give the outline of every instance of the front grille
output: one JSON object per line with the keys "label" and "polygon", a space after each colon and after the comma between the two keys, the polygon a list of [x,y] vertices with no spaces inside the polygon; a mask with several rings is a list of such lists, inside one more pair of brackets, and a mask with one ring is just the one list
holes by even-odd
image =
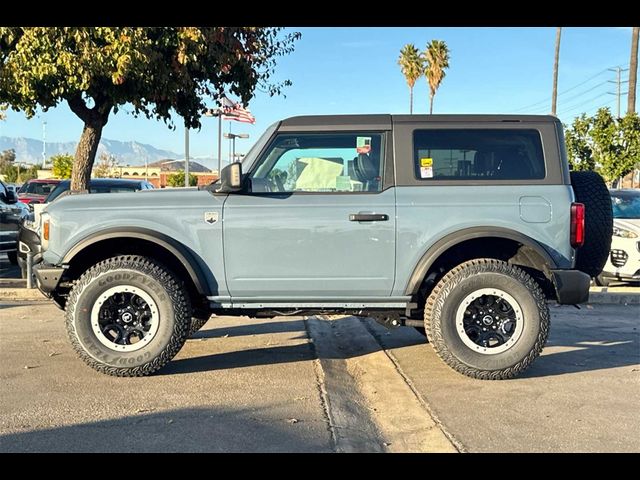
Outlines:
{"label": "front grille", "polygon": [[640,252],[640,242],[639,240],[636,244],[636,247],[639,252]]}
{"label": "front grille", "polygon": [[610,255],[611,263],[616,267],[623,267],[626,263],[628,259],[628,254],[624,250],[614,249],[616,250],[611,250]]}

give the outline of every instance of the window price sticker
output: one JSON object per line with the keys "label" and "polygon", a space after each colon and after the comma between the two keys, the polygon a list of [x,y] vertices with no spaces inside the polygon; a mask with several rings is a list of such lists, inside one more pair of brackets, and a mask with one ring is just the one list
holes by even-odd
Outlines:
{"label": "window price sticker", "polygon": [[430,157],[420,158],[420,178],[433,178],[433,159]]}

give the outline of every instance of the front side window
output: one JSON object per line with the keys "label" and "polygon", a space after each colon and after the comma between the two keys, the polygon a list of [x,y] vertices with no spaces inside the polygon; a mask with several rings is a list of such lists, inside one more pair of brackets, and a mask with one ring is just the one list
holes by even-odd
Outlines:
{"label": "front side window", "polygon": [[422,180],[519,180],[542,179],[546,176],[540,133],[536,130],[524,129],[431,129],[429,130],[415,130],[414,135],[414,165],[416,178]]}
{"label": "front side window", "polygon": [[378,192],[382,190],[383,146],[383,133],[310,133],[308,134],[282,134],[277,136],[261,159],[260,163],[251,176],[252,192]]}

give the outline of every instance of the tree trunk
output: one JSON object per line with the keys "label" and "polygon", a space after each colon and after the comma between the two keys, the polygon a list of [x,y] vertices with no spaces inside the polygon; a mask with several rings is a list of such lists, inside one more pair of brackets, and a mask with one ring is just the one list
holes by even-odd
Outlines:
{"label": "tree trunk", "polygon": [[631,55],[630,59],[629,72],[628,102],[627,112],[635,112],[637,79],[638,59],[638,44],[640,27],[633,27],[632,36]]}
{"label": "tree trunk", "polygon": [[103,126],[101,121],[90,122],[85,123],[81,137],[76,150],[71,180],[70,190],[88,190],[89,185],[89,181],[97,150],[101,137]]}
{"label": "tree trunk", "polygon": [[551,113],[556,116],[557,96],[558,69],[560,48],[561,32],[562,28],[557,26],[554,63],[553,78],[552,100]]}
{"label": "tree trunk", "polygon": [[413,112],[413,87],[410,87],[410,114],[414,113]]}
{"label": "tree trunk", "polygon": [[106,99],[94,96],[95,107],[89,109],[81,95],[77,94],[67,100],[69,107],[84,123],[83,131],[75,153],[70,189],[73,190],[88,190],[91,173],[103,128],[106,125],[112,106]]}
{"label": "tree trunk", "polygon": [[433,112],[433,107],[434,93],[430,94],[430,109],[429,113],[432,114]]}

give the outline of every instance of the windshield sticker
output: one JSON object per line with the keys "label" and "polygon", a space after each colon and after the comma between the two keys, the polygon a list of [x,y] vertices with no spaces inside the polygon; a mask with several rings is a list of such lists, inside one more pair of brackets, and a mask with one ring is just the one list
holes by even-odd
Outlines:
{"label": "windshield sticker", "polygon": [[357,153],[362,154],[368,154],[371,150],[371,137],[359,137],[358,135],[357,139],[357,143],[356,147]]}

